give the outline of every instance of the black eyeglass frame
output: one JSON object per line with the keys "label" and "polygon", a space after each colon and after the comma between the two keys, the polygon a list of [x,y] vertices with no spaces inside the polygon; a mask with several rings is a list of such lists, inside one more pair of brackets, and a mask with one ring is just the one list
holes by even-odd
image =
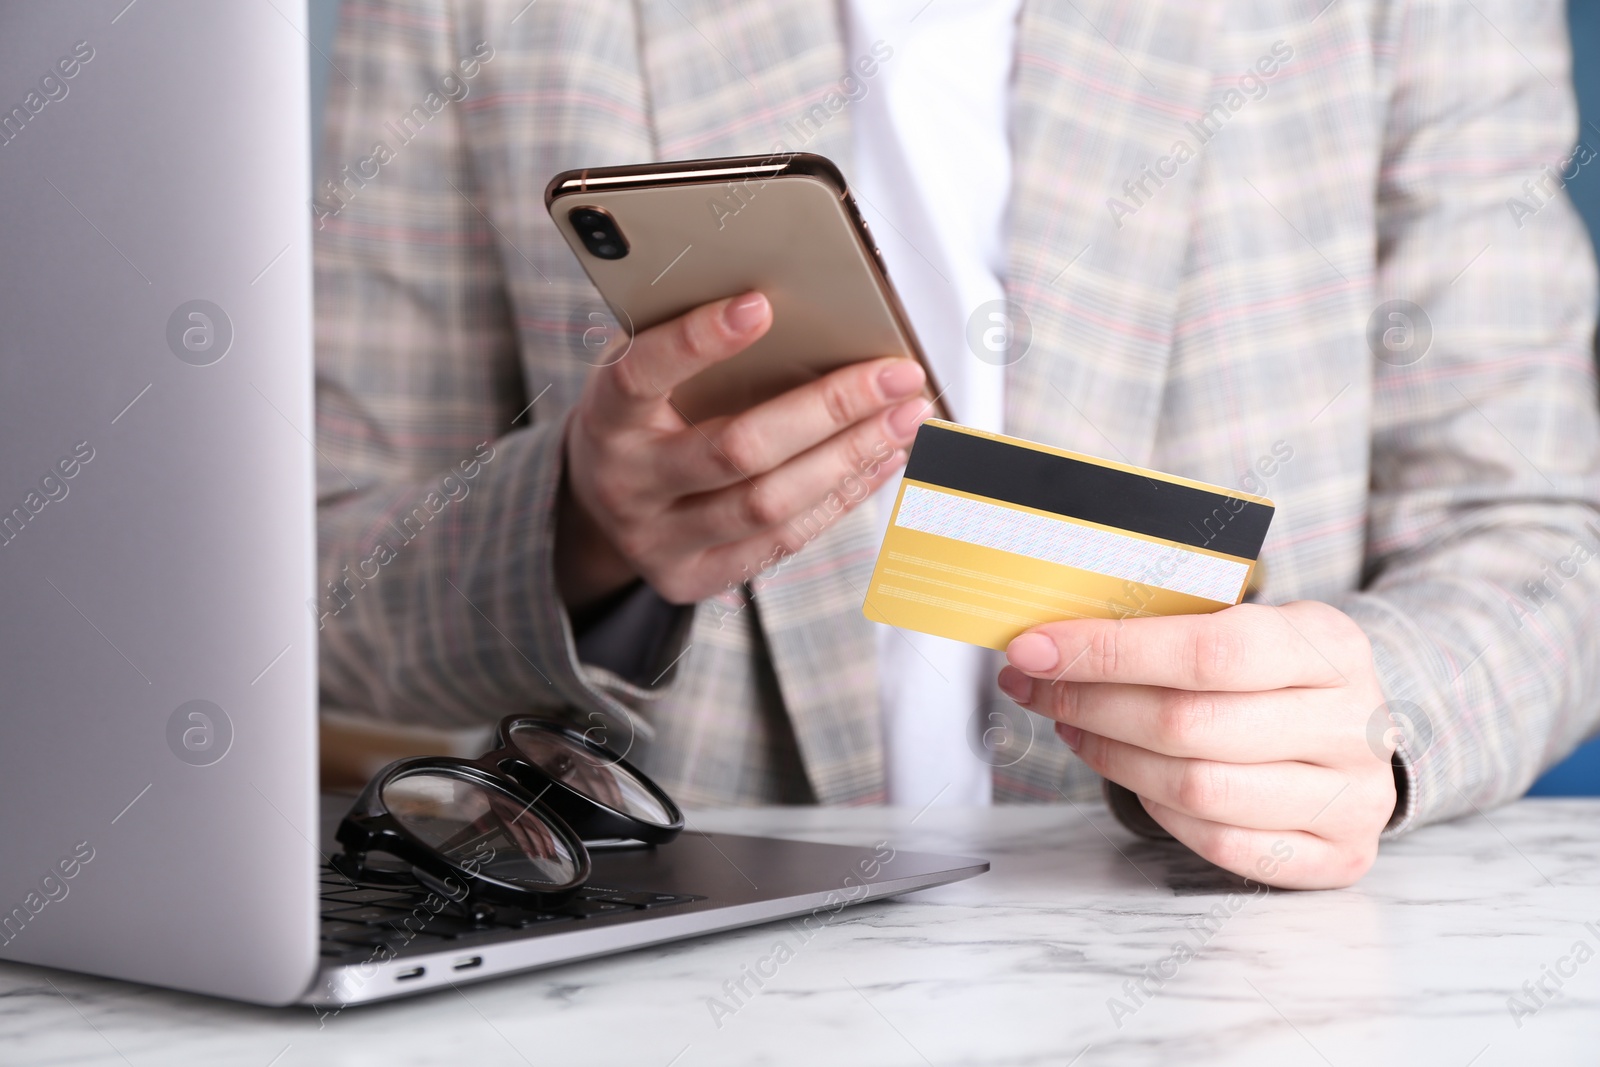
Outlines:
{"label": "black eyeglass frame", "polygon": [[[496,748],[473,760],[439,756],[409,757],[384,766],[367,784],[337,830],[336,839],[345,849],[338,865],[353,875],[385,874],[365,867],[367,852],[387,853],[407,863],[427,886],[455,902],[479,901],[511,905],[547,905],[563,903],[589,879],[592,869],[589,851],[573,822],[581,826],[591,840],[625,838],[653,845],[669,842],[683,829],[682,811],[659,786],[623,758],[565,723],[527,715],[513,715],[501,720],[496,729]],[[507,882],[453,859],[411,833],[389,809],[382,793],[387,785],[404,777],[428,773],[453,776],[497,793],[540,820],[573,857],[576,869],[569,882],[542,890]],[[566,785],[531,761],[517,749],[511,732],[522,725],[561,735],[608,764],[614,764],[644,786],[671,819],[668,824],[652,824],[625,814]]]}
{"label": "black eyeglass frame", "polygon": [[[499,721],[495,737],[497,748],[478,759],[479,765],[494,761],[497,768],[539,795],[540,801],[575,828],[585,840],[619,839],[636,840],[652,845],[670,843],[684,828],[684,815],[669,795],[656,783],[609,748],[590,739],[587,733],[560,721],[530,716],[509,716]],[[529,726],[562,736],[606,764],[613,765],[640,784],[668,816],[667,823],[654,823],[629,815],[571,787],[523,755],[513,739],[513,732],[520,726]]]}
{"label": "black eyeglass frame", "polygon": [[[379,881],[392,881],[393,872],[385,868],[367,868],[366,855],[371,852],[387,853],[405,862],[426,887],[455,902],[482,901],[510,905],[556,905],[570,897],[591,875],[590,853],[570,826],[548,809],[541,810],[536,800],[517,782],[473,761],[450,757],[411,757],[388,764],[368,783],[335,835],[345,852],[334,863],[345,875]],[[574,876],[566,882],[543,890],[494,878],[468,857],[460,863],[411,833],[389,809],[381,793],[388,784],[418,774],[448,775],[499,794],[540,821],[574,859]]]}

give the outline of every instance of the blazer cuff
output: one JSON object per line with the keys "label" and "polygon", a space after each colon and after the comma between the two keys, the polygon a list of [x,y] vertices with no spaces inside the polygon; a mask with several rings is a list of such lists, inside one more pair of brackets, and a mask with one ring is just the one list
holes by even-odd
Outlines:
{"label": "blazer cuff", "polygon": [[1418,809],[1415,783],[1416,771],[1402,749],[1395,752],[1391,759],[1397,798],[1394,811],[1381,836],[1386,839],[1400,835],[1414,828]]}
{"label": "blazer cuff", "polygon": [[1135,793],[1116,783],[1102,779],[1102,790],[1105,801],[1112,813],[1124,827],[1139,836],[1151,840],[1174,840],[1173,836],[1156,822],[1148,813]]}

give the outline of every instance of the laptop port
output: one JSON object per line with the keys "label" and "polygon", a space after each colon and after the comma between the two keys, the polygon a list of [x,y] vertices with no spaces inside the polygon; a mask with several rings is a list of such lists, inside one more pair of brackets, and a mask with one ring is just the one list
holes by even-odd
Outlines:
{"label": "laptop port", "polygon": [[396,973],[395,977],[397,981],[403,981],[423,977],[426,968],[418,966],[402,971]]}
{"label": "laptop port", "polygon": [[454,962],[452,968],[455,971],[462,971],[476,968],[482,965],[483,960],[481,956],[471,956],[459,959]]}

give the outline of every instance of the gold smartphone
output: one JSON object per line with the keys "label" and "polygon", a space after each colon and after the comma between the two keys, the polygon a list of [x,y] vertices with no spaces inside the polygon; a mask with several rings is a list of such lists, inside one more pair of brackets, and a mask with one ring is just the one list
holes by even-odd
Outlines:
{"label": "gold smartphone", "polygon": [[553,220],[621,325],[631,336],[708,302],[758,289],[774,309],[772,329],[748,349],[680,384],[671,394],[674,404],[691,420],[734,414],[852,363],[887,356],[915,357],[928,373],[930,413],[948,418],[935,380],[869,231],[837,167],[825,157],[806,153],[785,153],[567,171],[550,180],[544,200]]}

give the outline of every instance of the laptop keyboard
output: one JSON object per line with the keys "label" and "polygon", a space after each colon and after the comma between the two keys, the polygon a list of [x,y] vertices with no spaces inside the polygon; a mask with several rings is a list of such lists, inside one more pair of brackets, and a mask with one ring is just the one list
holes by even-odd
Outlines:
{"label": "laptop keyboard", "polygon": [[706,898],[699,896],[585,886],[561,907],[535,911],[499,906],[489,909],[476,923],[451,905],[437,911],[439,899],[414,882],[410,885],[353,881],[324,864],[321,888],[321,955],[325,960],[351,963],[370,959],[379,953],[387,957],[504,941],[510,936],[530,936],[584,924],[640,917]]}

